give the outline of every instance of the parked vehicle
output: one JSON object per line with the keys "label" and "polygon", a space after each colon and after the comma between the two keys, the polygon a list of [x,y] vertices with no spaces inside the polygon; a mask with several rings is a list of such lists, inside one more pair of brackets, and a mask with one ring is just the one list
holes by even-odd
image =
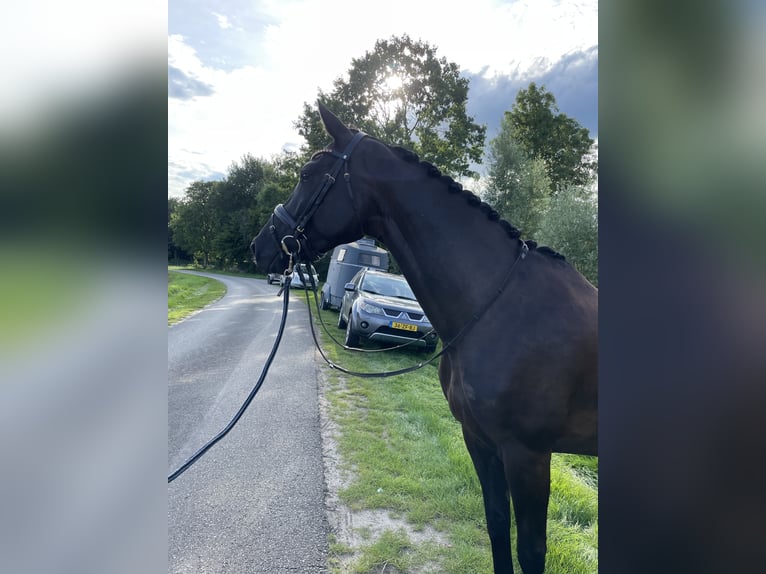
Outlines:
{"label": "parked vehicle", "polygon": [[345,344],[351,347],[359,347],[362,340],[399,344],[410,343],[413,348],[420,348],[430,352],[437,346],[438,337],[407,282],[403,276],[371,269],[361,269],[346,286],[339,314],[338,327],[346,329]]}
{"label": "parked vehicle", "polygon": [[[296,265],[292,274],[291,288],[300,288],[302,289],[308,287],[301,281],[301,277]],[[300,265],[302,273],[307,283],[309,283],[308,288],[311,288],[309,273],[306,263],[301,263]],[[313,265],[310,265],[311,274],[314,280],[314,286],[318,285],[319,281],[318,274]],[[284,275],[279,274],[279,282],[281,286],[284,282]]]}
{"label": "parked vehicle", "polygon": [[268,273],[266,279],[268,284],[279,283],[281,284],[281,280],[282,274],[280,273]]}
{"label": "parked vehicle", "polygon": [[387,271],[389,263],[389,255],[387,251],[375,245],[374,238],[362,238],[355,242],[338,246],[334,249],[328,269],[326,281],[321,290],[321,303],[322,309],[340,309],[344,295],[344,286],[349,282],[359,270],[365,267]]}

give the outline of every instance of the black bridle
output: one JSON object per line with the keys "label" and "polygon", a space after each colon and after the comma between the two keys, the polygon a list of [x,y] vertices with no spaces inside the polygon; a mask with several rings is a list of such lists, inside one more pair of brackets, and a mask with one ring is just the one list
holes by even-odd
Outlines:
{"label": "black bridle", "polygon": [[[282,251],[291,258],[290,267],[294,258],[304,259],[307,263],[314,259],[320,258],[322,254],[312,248],[305,233],[306,226],[314,215],[335,183],[342,168],[346,167],[352,153],[360,141],[368,135],[363,132],[359,131],[354,136],[342,153],[335,150],[326,150],[318,153],[328,154],[335,156],[336,160],[330,171],[325,174],[319,186],[313,193],[301,214],[293,217],[282,203],[276,206],[271,217],[270,231],[275,241]],[[356,209],[350,183],[350,174],[346,168],[344,176],[352,207],[356,215]],[[275,219],[288,226],[289,231],[280,238]]]}

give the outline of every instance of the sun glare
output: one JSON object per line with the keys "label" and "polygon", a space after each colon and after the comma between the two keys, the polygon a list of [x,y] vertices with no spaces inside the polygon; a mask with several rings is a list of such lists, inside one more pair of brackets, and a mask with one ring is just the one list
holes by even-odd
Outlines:
{"label": "sun glare", "polygon": [[405,80],[403,76],[399,74],[389,70],[387,75],[383,78],[379,85],[380,93],[380,98],[377,104],[378,109],[381,116],[381,121],[386,122],[392,121],[401,110],[404,104],[404,94],[402,89],[405,85]]}
{"label": "sun glare", "polygon": [[383,83],[386,88],[390,91],[396,90],[402,87],[404,83],[403,79],[400,75],[396,74],[391,74],[386,77]]}

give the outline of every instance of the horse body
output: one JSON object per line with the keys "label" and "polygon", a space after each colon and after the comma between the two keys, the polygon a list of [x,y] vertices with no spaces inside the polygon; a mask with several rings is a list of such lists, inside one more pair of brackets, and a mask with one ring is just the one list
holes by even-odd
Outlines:
{"label": "horse body", "polygon": [[[367,137],[344,163],[348,168],[347,195],[341,191],[329,192],[309,225],[301,232],[305,252],[324,251],[367,234],[383,242],[396,259],[422,307],[444,342],[458,338],[442,357],[438,372],[442,388],[454,417],[461,423],[465,440],[481,484],[496,574],[512,572],[509,493],[512,499],[517,524],[519,561],[525,574],[538,574],[544,571],[551,451],[596,455],[597,431],[597,290],[565,261],[543,250],[527,249],[513,228],[491,220],[496,216],[473,195],[458,190],[455,183],[401,151]],[[253,241],[255,259],[273,271],[284,265],[287,256],[279,251],[279,236],[295,234],[274,218]],[[320,153],[303,169],[302,180],[284,207],[294,214],[309,208],[309,183],[315,185],[329,161]],[[320,104],[320,113],[337,151],[347,146],[354,134]]]}

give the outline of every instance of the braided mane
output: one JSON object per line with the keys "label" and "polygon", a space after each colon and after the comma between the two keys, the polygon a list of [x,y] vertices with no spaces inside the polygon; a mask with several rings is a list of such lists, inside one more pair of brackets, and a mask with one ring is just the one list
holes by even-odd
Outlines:
{"label": "braided mane", "polygon": [[[498,212],[472,192],[463,188],[461,184],[455,181],[450,177],[441,173],[439,169],[431,163],[420,160],[417,154],[410,150],[399,146],[388,146],[403,160],[409,163],[418,164],[425,169],[430,177],[441,179],[450,193],[458,193],[462,195],[468,204],[481,210],[490,221],[499,223],[509,237],[521,241],[521,232],[508,221],[501,218]],[[524,240],[530,250],[535,249],[539,252],[557,259],[565,260],[564,256],[547,246],[538,246],[535,240]]]}

